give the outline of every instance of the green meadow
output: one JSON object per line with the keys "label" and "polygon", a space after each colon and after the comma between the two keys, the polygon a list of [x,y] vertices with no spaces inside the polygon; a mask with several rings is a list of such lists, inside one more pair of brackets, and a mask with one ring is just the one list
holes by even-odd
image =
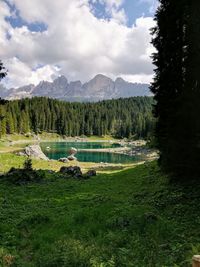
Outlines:
{"label": "green meadow", "polygon": [[198,253],[200,246],[200,233],[198,229],[200,222],[200,186],[192,183],[181,186],[177,184],[169,183],[169,178],[161,173],[157,163],[153,162],[130,169],[108,174],[102,173],[87,180],[81,180],[61,177],[56,173],[45,172],[42,181],[21,185],[15,185],[7,179],[0,179],[0,266],[36,267],[84,267],[88,266],[97,267],[122,267],[128,266],[141,267],[145,266],[160,267],[190,266],[191,255]]}

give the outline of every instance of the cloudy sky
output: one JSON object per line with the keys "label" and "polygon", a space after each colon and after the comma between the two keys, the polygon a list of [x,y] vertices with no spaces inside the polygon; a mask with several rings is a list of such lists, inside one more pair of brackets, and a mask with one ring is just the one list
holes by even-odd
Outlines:
{"label": "cloudy sky", "polygon": [[80,80],[84,82],[90,79],[96,74],[101,73],[109,76],[114,79],[119,76],[129,81],[138,82],[150,82],[152,78],[153,68],[150,57],[153,49],[150,43],[151,37],[148,30],[154,26],[153,17],[157,4],[156,0],[0,0],[0,58],[9,71],[7,78],[2,81],[7,87],[17,87],[28,84],[37,84],[42,80],[52,81],[56,77],[63,74],[70,80]]}

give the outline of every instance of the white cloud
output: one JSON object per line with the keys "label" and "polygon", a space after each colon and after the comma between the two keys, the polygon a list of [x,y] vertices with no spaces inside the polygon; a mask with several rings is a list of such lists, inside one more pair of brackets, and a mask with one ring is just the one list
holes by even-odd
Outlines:
{"label": "white cloud", "polygon": [[128,82],[139,83],[148,83],[152,82],[153,78],[153,74],[149,75],[147,75],[143,73],[144,74],[134,75],[121,75],[121,77],[125,80],[130,81]]}
{"label": "white cloud", "polygon": [[[152,50],[150,43],[151,38],[149,30],[154,24],[153,19],[140,17],[132,27],[127,27],[123,22],[123,9],[121,9],[122,0],[101,0],[106,2],[107,7],[117,11],[115,15],[113,12],[110,20],[97,19],[93,14],[88,0],[61,0],[57,1],[41,0],[8,0],[16,5],[20,12],[21,17],[28,22],[41,22],[47,25],[47,30],[43,32],[32,32],[25,26],[18,28],[13,28],[3,19],[9,15],[9,10],[6,4],[1,2],[0,7],[4,7],[4,13],[0,15],[0,46],[0,58],[6,63],[6,67],[9,69],[8,82],[16,87],[29,83],[37,83],[40,79],[50,80],[52,76],[58,73],[63,74],[70,80],[80,79],[86,81],[98,73],[102,73],[114,77],[120,76],[133,77],[138,81],[140,76],[141,82],[152,75],[152,64],[149,57]],[[6,38],[5,32],[9,33],[10,39]],[[38,65],[45,66],[36,70]],[[60,70],[55,66],[60,66]]]}
{"label": "white cloud", "polygon": [[15,57],[13,58],[5,61],[6,67],[8,68],[9,72],[9,79],[6,78],[7,85],[9,88],[12,87],[18,87],[22,85],[26,85],[31,84],[37,85],[41,80],[52,81],[54,77],[59,75],[59,68],[55,66],[46,65],[38,68],[36,70],[32,70],[28,65],[22,62],[17,58]]}

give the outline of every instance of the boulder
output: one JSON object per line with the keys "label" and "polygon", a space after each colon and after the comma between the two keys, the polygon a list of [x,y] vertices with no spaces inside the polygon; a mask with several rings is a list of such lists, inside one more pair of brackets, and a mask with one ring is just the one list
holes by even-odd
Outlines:
{"label": "boulder", "polygon": [[80,167],[76,166],[72,166],[68,167],[63,166],[62,168],[61,166],[60,173],[69,175],[73,177],[77,177],[78,178],[83,177],[82,171],[81,171]]}
{"label": "boulder", "polygon": [[67,158],[61,158],[57,160],[60,162],[67,163],[69,162],[69,159]]}
{"label": "boulder", "polygon": [[71,147],[69,151],[69,154],[75,156],[73,155],[77,154],[77,149],[73,147]]}
{"label": "boulder", "polygon": [[39,145],[30,145],[32,146],[27,146],[24,150],[24,155],[25,155],[32,158],[40,159],[45,160],[49,160],[47,156],[43,153]]}
{"label": "boulder", "polygon": [[78,160],[77,159],[74,155],[73,155],[71,155],[66,158],[70,161]]}
{"label": "boulder", "polygon": [[90,170],[84,175],[87,177],[92,177],[97,175],[96,170]]}

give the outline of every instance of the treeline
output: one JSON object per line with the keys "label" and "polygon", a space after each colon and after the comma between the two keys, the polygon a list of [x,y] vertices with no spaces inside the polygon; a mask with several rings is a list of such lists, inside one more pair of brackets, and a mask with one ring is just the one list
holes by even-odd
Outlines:
{"label": "treeline", "polygon": [[6,134],[19,133],[23,134],[31,132],[38,133],[43,132],[43,131],[56,133],[67,136],[96,135],[100,136],[109,134],[118,137],[129,137],[134,136],[138,138],[146,138],[151,134],[154,126],[154,120],[152,113],[153,98],[149,97],[139,97],[114,100],[108,100],[96,103],[70,103],[42,97],[35,97],[37,98],[9,101],[4,105],[0,105],[0,115],[2,119],[0,121],[0,132],[1,136]]}

